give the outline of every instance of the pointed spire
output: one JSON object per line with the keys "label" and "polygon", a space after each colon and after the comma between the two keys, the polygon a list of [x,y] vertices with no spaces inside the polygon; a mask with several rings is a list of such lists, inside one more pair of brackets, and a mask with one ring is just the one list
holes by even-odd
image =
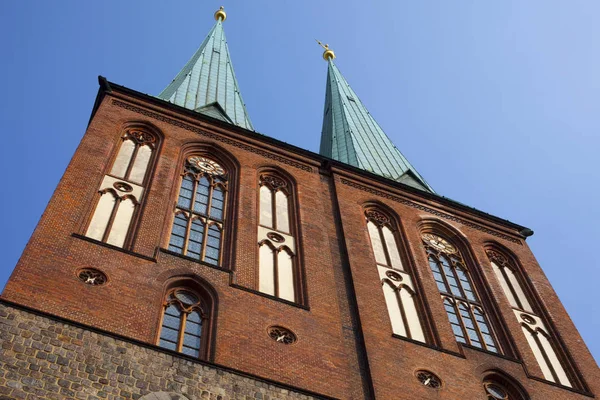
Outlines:
{"label": "pointed spire", "polygon": [[427,191],[434,193],[432,189],[396,147],[371,115],[333,62],[335,55],[328,45],[318,42],[325,50],[323,57],[328,63],[328,72],[324,115],[320,149],[320,154],[338,161],[346,163],[387,178]]}
{"label": "pointed spire", "polygon": [[232,65],[223,27],[223,23],[227,16],[222,6],[214,15],[217,21],[197,51],[175,78],[157,97],[183,107],[213,116],[216,112],[221,113],[220,119],[230,121],[234,124],[250,130],[254,130],[241,95]]}

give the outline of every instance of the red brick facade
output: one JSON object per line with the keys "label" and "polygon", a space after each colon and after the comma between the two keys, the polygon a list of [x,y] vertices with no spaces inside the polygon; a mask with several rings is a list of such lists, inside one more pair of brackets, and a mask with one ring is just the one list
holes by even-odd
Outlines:
{"label": "red brick facade", "polygon": [[[584,399],[600,393],[600,373],[593,359],[519,231],[523,228],[443,199],[344,166],[308,152],[119,87],[103,87],[91,123],[43,215],[2,295],[5,299],[68,320],[150,344],[157,342],[166,287],[178,279],[192,279],[214,289],[215,301],[208,361],[323,395],[343,399],[484,399],[482,381],[487,372],[499,371],[520,384],[532,399]],[[230,158],[234,175],[222,266],[218,268],[167,252],[168,244],[184,157],[191,149],[202,149],[205,153]],[[98,188],[116,156],[124,126],[134,123],[160,134],[161,144],[135,227],[130,249],[124,250],[85,238],[86,228],[98,199]],[[297,305],[257,292],[258,173],[265,168],[283,171],[295,183],[299,268],[303,296]],[[428,231],[444,233],[462,246],[473,277],[503,349],[500,356],[456,344],[430,268],[420,234]],[[364,204],[380,204],[397,215],[405,249],[405,262],[409,263],[418,288],[421,316],[429,343],[423,344],[393,336],[365,223]],[[561,349],[560,356],[574,385],[572,390],[546,381],[486,257],[486,246],[494,244],[515,255]],[[76,275],[81,268],[95,268],[108,275],[108,283],[99,287],[82,284]],[[299,341],[289,346],[270,339],[266,329],[274,324],[293,330]],[[415,377],[415,371],[423,369],[435,373],[443,381],[440,389],[425,388]]]}

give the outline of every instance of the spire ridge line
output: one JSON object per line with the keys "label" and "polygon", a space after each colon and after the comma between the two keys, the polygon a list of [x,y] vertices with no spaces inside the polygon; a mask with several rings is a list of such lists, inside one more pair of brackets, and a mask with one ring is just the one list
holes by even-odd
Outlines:
{"label": "spire ridge line", "polygon": [[[205,114],[216,115],[220,118],[246,129],[254,130],[243,100],[234,71],[222,23],[227,16],[222,6],[215,14],[216,21],[198,49],[172,81],[157,97],[183,107]],[[220,104],[218,110],[213,108],[207,111],[206,106],[214,103]]]}
{"label": "spire ridge line", "polygon": [[[434,192],[433,190],[391,141],[351,87],[331,59],[327,59],[328,67],[326,94],[321,142],[320,154],[387,178],[392,179],[425,191]],[[319,42],[322,48],[330,49],[324,45]]]}

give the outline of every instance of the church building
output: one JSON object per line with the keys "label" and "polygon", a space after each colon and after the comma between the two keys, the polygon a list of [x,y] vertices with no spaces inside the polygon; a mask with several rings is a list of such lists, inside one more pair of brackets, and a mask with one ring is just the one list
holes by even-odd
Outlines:
{"label": "church building", "polygon": [[99,90],[86,131],[0,298],[0,399],[137,399],[148,400],[311,399],[468,400],[591,399],[600,395],[600,370],[525,241],[534,231],[438,195],[394,144],[366,108],[336,64],[333,50],[323,44],[327,73],[320,153],[308,151],[255,132],[234,72],[224,30],[227,15],[222,7],[215,14],[216,22],[192,58],[158,96],[147,95],[99,77]]}

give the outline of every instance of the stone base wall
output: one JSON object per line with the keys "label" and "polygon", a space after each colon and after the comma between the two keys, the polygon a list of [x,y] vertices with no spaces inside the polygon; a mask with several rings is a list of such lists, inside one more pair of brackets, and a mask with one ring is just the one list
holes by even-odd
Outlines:
{"label": "stone base wall", "polygon": [[0,302],[0,400],[15,399],[75,399],[90,400],[105,399],[109,400],[124,399],[214,399],[218,400],[237,399],[269,400],[274,399],[311,399],[324,398],[287,388],[257,377],[253,377],[217,366],[177,356],[165,351],[123,340],[34,313]]}

